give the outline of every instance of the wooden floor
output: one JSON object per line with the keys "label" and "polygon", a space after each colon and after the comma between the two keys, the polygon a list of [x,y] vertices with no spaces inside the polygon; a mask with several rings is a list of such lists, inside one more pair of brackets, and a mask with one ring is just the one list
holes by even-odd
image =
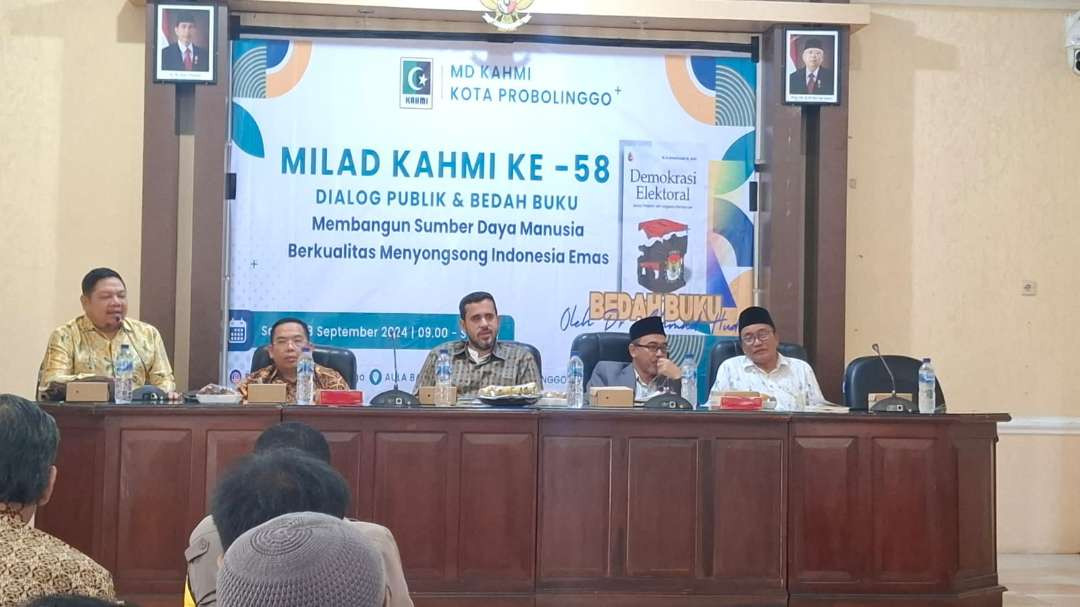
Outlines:
{"label": "wooden floor", "polygon": [[[999,570],[1000,582],[1010,590],[1004,595],[1006,607],[1080,607],[1080,555],[999,555]],[[129,596],[126,600],[140,607],[180,607],[182,602],[178,591],[177,595]],[[418,607],[423,603],[418,601]]]}

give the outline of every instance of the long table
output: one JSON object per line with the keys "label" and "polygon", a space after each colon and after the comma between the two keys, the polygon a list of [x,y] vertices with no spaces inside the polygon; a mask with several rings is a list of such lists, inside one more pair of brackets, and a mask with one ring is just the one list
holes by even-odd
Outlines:
{"label": "long table", "polygon": [[180,593],[185,570],[183,553],[190,530],[206,513],[213,486],[229,463],[250,452],[260,431],[283,420],[303,421],[326,433],[334,463],[352,489],[350,516],[387,525],[397,538],[411,591],[417,606],[567,606],[589,605],[666,606],[743,605],[766,606],[1001,606],[1003,590],[997,580],[995,522],[995,425],[1008,415],[891,416],[854,414],[687,412],[634,410],[376,409],[372,408],[44,405],[62,428],[54,499],[37,515],[38,526],[83,550],[112,571],[122,595]]}

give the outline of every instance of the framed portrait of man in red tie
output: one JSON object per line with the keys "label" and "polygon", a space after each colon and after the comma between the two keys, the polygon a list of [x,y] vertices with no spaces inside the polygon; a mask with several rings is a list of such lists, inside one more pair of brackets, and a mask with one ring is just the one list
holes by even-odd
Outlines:
{"label": "framed portrait of man in red tie", "polygon": [[169,82],[214,83],[216,76],[216,51],[215,6],[176,3],[178,4],[157,4],[156,9],[156,58],[155,81]]}
{"label": "framed portrait of man in red tie", "polygon": [[839,99],[839,89],[840,85],[837,68],[840,64],[839,31],[820,29],[790,29],[785,31],[785,46],[787,50],[784,71],[785,91],[784,102],[790,104],[837,104]]}

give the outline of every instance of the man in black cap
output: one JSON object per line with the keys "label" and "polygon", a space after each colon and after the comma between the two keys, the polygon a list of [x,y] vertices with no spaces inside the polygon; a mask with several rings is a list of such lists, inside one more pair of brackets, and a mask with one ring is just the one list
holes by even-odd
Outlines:
{"label": "man in black cap", "polygon": [[719,367],[712,392],[743,391],[753,391],[772,396],[777,401],[777,410],[799,410],[806,406],[825,402],[812,368],[804,361],[783,356],[778,352],[779,341],[774,322],[766,308],[751,306],[742,311],[738,318],[739,335],[744,355],[725,360]]}
{"label": "man in black cap", "polygon": [[627,363],[611,361],[601,361],[596,364],[588,383],[588,388],[610,386],[622,386],[635,389],[635,402],[643,402],[654,396],[665,392],[679,394],[681,389],[681,368],[667,357],[668,351],[667,338],[661,318],[654,316],[644,318],[632,324],[629,331],[630,337],[629,352],[633,362]]}
{"label": "man in black cap", "polygon": [[795,94],[834,95],[835,83],[833,71],[824,66],[825,60],[825,44],[821,38],[809,37],[801,41],[803,67],[797,70],[789,76],[789,93]]}

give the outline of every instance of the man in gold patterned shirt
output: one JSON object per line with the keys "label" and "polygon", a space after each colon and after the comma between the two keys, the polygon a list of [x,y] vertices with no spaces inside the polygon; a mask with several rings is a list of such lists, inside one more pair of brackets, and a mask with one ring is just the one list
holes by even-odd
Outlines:
{"label": "man in gold patterned shirt", "polygon": [[54,463],[59,440],[59,432],[54,419],[37,405],[18,396],[3,393],[0,397],[0,607],[14,606],[37,597],[54,594],[76,594],[110,599],[114,598],[113,582],[109,572],[85,555],[56,538],[28,525],[38,508],[46,504],[51,496],[57,475]]}
{"label": "man in gold patterned shirt", "polygon": [[[273,363],[250,374],[241,381],[237,388],[246,401],[248,394],[248,385],[282,383],[286,385],[286,399],[288,403],[295,404],[297,399],[297,365],[302,349],[310,345],[310,334],[306,323],[296,318],[286,317],[275,322],[271,329],[270,336],[271,342],[267,351]],[[338,371],[316,364],[315,371],[314,386],[316,390],[346,390],[351,388]]]}
{"label": "man in gold patterned shirt", "polygon": [[44,400],[58,400],[57,396],[63,393],[62,387],[68,382],[98,377],[114,378],[114,362],[123,344],[128,344],[134,355],[134,387],[150,384],[175,397],[175,380],[160,333],[151,325],[126,317],[127,311],[126,285],[118,273],[108,268],[96,268],[87,273],[82,282],[82,294],[80,298],[84,314],[54,330],[50,337],[46,352],[39,371],[38,394]]}

